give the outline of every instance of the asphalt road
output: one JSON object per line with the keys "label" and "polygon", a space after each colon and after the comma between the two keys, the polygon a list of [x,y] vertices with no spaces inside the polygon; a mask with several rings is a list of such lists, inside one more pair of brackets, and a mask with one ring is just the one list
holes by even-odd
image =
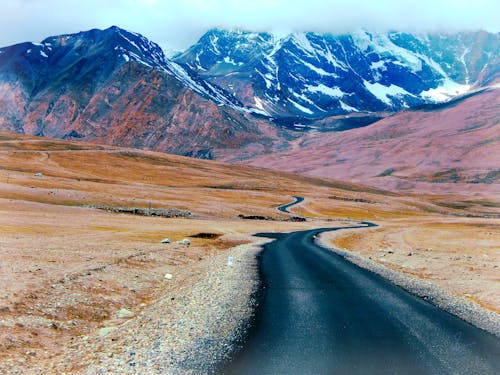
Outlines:
{"label": "asphalt road", "polygon": [[277,207],[277,211],[278,210],[285,213],[293,214],[288,209],[288,208],[297,204],[305,200],[304,199],[304,198],[300,196],[293,196],[294,199],[296,199],[292,202]]}
{"label": "asphalt road", "polygon": [[260,303],[253,326],[241,351],[217,372],[229,374],[347,374],[351,375],[428,374],[496,374],[500,374],[500,339],[481,330],[408,293],[379,276],[348,262],[333,252],[315,245],[313,237],[326,229],[318,229],[287,234],[260,234],[277,240],[266,245],[261,255],[260,262],[263,290]]}

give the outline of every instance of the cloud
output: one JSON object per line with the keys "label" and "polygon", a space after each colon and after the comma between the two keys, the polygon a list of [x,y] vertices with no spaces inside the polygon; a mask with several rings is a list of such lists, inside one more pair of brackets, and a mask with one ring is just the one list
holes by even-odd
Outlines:
{"label": "cloud", "polygon": [[500,13],[500,3],[496,0],[412,0],[408,1],[394,0],[348,0],[344,1],[320,0],[293,1],[287,0],[117,0],[113,1],[91,0],[3,0],[0,4],[0,45],[8,45],[24,41],[39,41],[47,36],[81,31],[93,28],[104,28],[115,25],[141,33],[164,47],[184,48],[195,41],[202,33],[213,27],[238,28],[259,31],[310,31],[343,33],[362,28],[381,30],[424,31],[452,31],[482,29],[498,32],[500,28],[498,17]]}

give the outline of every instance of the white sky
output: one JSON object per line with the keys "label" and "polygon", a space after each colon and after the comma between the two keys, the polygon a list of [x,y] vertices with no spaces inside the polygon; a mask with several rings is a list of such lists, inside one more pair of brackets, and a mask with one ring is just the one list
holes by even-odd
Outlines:
{"label": "white sky", "polygon": [[500,31],[500,0],[306,0],[300,1],[284,0],[104,0],[0,0],[0,47],[27,41],[39,42],[47,36],[77,32],[94,28],[105,28],[114,25],[140,33],[159,44],[165,49],[183,49],[193,43],[207,30],[214,27],[239,28],[257,31],[272,31],[282,33],[294,31],[310,31],[343,33],[362,28],[379,30],[424,31],[451,31],[483,29],[496,32]]}

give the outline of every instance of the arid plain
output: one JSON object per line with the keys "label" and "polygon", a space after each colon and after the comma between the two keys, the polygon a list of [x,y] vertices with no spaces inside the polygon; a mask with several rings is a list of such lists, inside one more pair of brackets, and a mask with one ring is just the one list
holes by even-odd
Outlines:
{"label": "arid plain", "polygon": [[[237,165],[192,159],[153,152],[0,133],[0,360],[4,371],[15,369],[20,373],[35,364],[47,368],[64,359],[69,348],[81,346],[82,340],[107,341],[109,336],[99,337],[100,329],[109,325],[125,324],[129,319],[116,319],[116,313],[124,307],[136,315],[155,303],[165,289],[184,290],[201,271],[197,265],[205,259],[222,254],[237,245],[257,241],[252,233],[276,231],[288,232],[301,229],[345,225],[358,221],[368,220],[380,225],[374,228],[344,231],[328,234],[325,239],[337,247],[360,254],[394,270],[435,283],[460,298],[471,300],[492,311],[500,312],[500,255],[499,206],[494,202],[486,203],[484,214],[476,206],[472,214],[460,206],[450,206],[449,197],[440,205],[439,197],[404,196],[369,187]],[[112,212],[117,208],[166,209],[185,217],[162,217]],[[304,196],[304,202],[293,208],[294,213],[307,217],[307,221],[292,221],[291,216],[278,212],[275,208],[292,200],[292,196]],[[176,242],[185,238],[190,240],[190,246]],[[173,275],[171,281],[164,278],[165,273]],[[160,243],[169,237],[171,244]],[[238,215],[255,216],[246,219]]]}

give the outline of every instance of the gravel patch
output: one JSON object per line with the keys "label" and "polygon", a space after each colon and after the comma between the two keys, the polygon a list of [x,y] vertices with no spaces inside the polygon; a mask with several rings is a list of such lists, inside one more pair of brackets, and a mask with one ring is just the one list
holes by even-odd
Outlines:
{"label": "gravel patch", "polygon": [[[90,337],[87,343],[67,354],[67,361],[73,361],[71,368],[58,368],[59,373],[66,372],[88,374],[205,374],[212,373],[217,365],[229,357],[234,349],[234,344],[242,338],[253,315],[259,283],[257,261],[256,257],[266,239],[258,239],[258,243],[241,245],[217,255],[206,258],[192,267],[185,276],[172,274],[172,279],[165,280],[166,290],[155,302],[146,307],[136,316],[105,335]],[[228,266],[228,257],[232,257],[232,266]],[[168,285],[173,283],[179,283],[174,289]],[[79,357],[75,362],[76,352],[81,351]]]}
{"label": "gravel patch", "polygon": [[388,268],[376,262],[359,255],[343,249],[335,248],[320,235],[316,240],[319,245],[333,251],[343,257],[347,260],[361,267],[369,270],[383,277],[413,294],[466,321],[481,329],[500,337],[500,315],[492,311],[487,310],[475,303],[466,299],[458,297],[435,284],[421,279],[415,278]]}

